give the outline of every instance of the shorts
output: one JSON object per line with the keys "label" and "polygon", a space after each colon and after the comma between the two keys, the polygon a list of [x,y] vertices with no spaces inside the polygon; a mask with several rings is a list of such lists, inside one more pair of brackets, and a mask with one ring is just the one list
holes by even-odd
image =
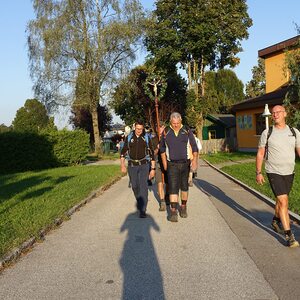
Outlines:
{"label": "shorts", "polygon": [[188,180],[190,168],[190,161],[182,163],[176,163],[168,161],[167,173],[168,177],[168,193],[171,194],[179,194],[179,189],[182,191],[187,192],[188,190]]}
{"label": "shorts", "polygon": [[163,182],[162,179],[162,174],[164,174],[164,183],[167,183],[168,179],[167,181],[167,175],[166,171],[164,171],[162,166],[161,166],[159,162],[156,162],[156,166],[155,179],[156,183],[160,183]]}
{"label": "shorts", "polygon": [[275,197],[282,195],[289,195],[290,191],[291,190],[294,178],[294,174],[286,175],[282,175],[271,173],[267,173],[267,176],[272,190]]}

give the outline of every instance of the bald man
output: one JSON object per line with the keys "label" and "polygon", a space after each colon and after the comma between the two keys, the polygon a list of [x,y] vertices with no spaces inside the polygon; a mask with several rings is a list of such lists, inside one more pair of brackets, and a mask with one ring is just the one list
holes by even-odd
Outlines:
{"label": "bald man", "polygon": [[277,105],[272,108],[272,113],[273,127],[266,129],[262,132],[258,146],[258,150],[256,160],[256,182],[261,185],[265,182],[262,172],[262,165],[265,160],[265,169],[268,179],[276,200],[275,213],[271,225],[272,229],[278,233],[284,233],[288,247],[294,248],[299,246],[299,244],[291,230],[290,225],[290,220],[288,210],[288,199],[289,193],[292,187],[294,177],[295,155],[295,148],[298,155],[300,156],[300,132],[295,128],[290,128],[286,123],[287,114],[285,109],[282,105]]}

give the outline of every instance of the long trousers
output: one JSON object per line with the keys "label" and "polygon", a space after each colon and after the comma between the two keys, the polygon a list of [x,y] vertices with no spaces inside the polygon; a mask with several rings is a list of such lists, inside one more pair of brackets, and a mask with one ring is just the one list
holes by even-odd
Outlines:
{"label": "long trousers", "polygon": [[130,178],[131,186],[135,196],[137,203],[137,207],[139,211],[144,212],[146,211],[148,200],[148,184],[147,182],[149,174],[149,170],[150,166],[149,163],[147,163],[143,165],[133,166],[128,166],[128,173]]}

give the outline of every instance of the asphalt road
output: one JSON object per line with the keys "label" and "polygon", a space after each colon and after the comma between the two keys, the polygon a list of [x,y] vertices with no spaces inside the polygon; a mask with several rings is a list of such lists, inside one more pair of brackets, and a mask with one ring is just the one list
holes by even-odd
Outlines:
{"label": "asphalt road", "polygon": [[300,249],[288,249],[284,246],[283,239],[268,229],[272,214],[272,208],[247,191],[202,162],[198,172],[199,177],[190,191],[187,220],[179,218],[178,224],[167,221],[167,212],[159,212],[155,192],[151,190],[149,194],[148,218],[141,220],[136,212],[134,196],[128,186],[128,178],[124,177],[101,195],[90,202],[57,229],[49,233],[43,243],[38,244],[14,265],[0,273],[0,299],[300,299],[300,291],[297,286],[300,278]]}

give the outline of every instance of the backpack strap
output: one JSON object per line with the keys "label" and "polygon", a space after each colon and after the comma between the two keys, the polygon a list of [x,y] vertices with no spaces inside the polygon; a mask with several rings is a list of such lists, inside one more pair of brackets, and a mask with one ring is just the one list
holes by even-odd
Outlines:
{"label": "backpack strap", "polygon": [[268,141],[270,137],[270,134],[271,136],[273,130],[273,126],[272,126],[270,127],[269,127],[267,135],[267,138],[265,148],[265,160],[268,160]]}

